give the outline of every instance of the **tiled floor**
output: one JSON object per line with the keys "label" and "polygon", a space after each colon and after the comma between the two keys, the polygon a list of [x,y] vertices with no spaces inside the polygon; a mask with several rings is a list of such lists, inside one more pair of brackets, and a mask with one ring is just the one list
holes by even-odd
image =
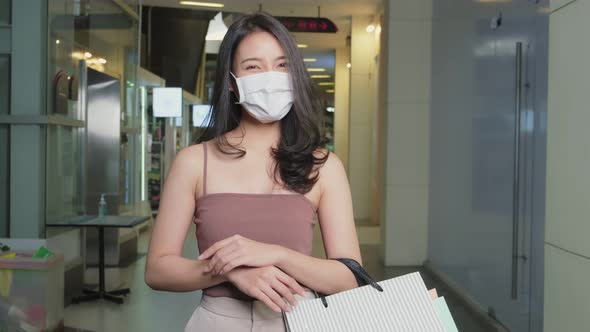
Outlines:
{"label": "tiled floor", "polygon": [[[182,331],[189,317],[200,302],[201,292],[183,293],[175,293],[152,291],[144,282],[144,269],[146,256],[143,256],[135,263],[123,269],[109,268],[106,273],[107,289],[119,288],[124,285],[130,288],[132,293],[128,297],[123,305],[114,304],[104,301],[69,305],[65,311],[65,326],[103,332],[140,332]],[[187,238],[183,252],[183,256],[196,258],[198,254],[196,242]],[[145,232],[140,237],[138,246],[140,252],[147,252],[149,237],[149,232]],[[96,269],[90,269],[87,275],[87,280],[94,281],[97,275]],[[194,237],[194,229],[188,232],[190,238]]]}
{"label": "tiled floor", "polygon": [[[65,311],[65,322],[71,331],[84,330],[106,332],[161,332],[182,331],[188,319],[200,301],[201,292],[183,293],[173,293],[152,291],[144,282],[143,277],[144,266],[146,257],[142,256],[137,262],[125,268],[118,269],[114,268],[107,269],[107,289],[119,288],[124,285],[131,288],[132,292],[123,305],[112,304],[103,301],[69,305]],[[383,268],[379,261],[379,228],[370,226],[361,226],[358,231],[365,268],[377,281],[417,271],[421,272],[429,288],[437,288],[440,295],[445,296],[460,331],[475,332],[495,331],[473,317],[470,311],[441,284],[431,277],[420,267],[401,267]],[[184,247],[183,254],[187,257],[197,258],[197,247],[193,235],[195,230],[191,229]],[[314,255],[321,257],[323,253],[321,238],[318,230],[314,238]],[[140,236],[139,245],[140,254],[147,252],[149,237],[149,231]],[[86,278],[89,282],[96,280],[97,274],[96,269],[89,269]]]}

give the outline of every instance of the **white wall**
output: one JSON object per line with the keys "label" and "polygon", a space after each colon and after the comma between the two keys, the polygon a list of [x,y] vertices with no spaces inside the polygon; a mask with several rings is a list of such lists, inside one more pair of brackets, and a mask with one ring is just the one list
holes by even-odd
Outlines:
{"label": "white wall", "polygon": [[353,200],[355,220],[368,220],[371,215],[370,191],[373,174],[373,159],[372,148],[375,143],[372,139],[375,96],[377,92],[375,88],[375,61],[378,50],[377,43],[373,33],[367,32],[367,26],[373,19],[369,16],[353,16],[351,26],[351,51],[350,88],[349,153],[348,168]]}
{"label": "white wall", "polygon": [[587,173],[590,169],[590,132],[587,127],[590,122],[590,66],[587,61],[590,57],[590,39],[579,35],[590,31],[590,0],[578,0],[564,6],[568,1],[551,1],[549,49],[549,74],[546,217],[545,256],[545,302],[544,331],[549,332],[558,331],[562,332],[587,330],[590,325],[590,288],[588,284],[590,277],[590,223],[588,219],[590,212],[590,177]]}
{"label": "white wall", "polygon": [[350,49],[346,47],[336,49],[335,56],[336,56],[335,73],[335,88],[334,105],[335,109],[334,118],[334,136],[335,154],[340,158],[348,173],[349,149],[349,140],[350,92],[350,71],[345,65],[350,62]]}
{"label": "white wall", "polygon": [[386,0],[385,5],[385,20],[383,28],[383,38],[387,38],[385,54],[387,63],[386,92],[386,116],[385,151],[386,155],[384,168],[386,178],[384,203],[385,211],[382,233],[384,264],[389,265],[421,265],[426,258],[427,252],[428,222],[429,158],[430,80],[432,0]]}

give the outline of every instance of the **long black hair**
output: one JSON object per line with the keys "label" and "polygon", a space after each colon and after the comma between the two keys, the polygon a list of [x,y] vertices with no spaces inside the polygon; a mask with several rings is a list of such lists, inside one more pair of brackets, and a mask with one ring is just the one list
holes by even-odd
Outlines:
{"label": "long black hair", "polygon": [[321,116],[321,105],[296,44],[289,32],[279,21],[267,13],[258,12],[251,15],[242,16],[230,26],[220,46],[218,57],[214,89],[211,103],[212,107],[208,124],[198,141],[201,142],[214,139],[220,151],[240,158],[247,154],[245,150],[228,142],[225,134],[239,126],[242,111],[235,94],[230,92],[231,72],[236,48],[245,37],[254,31],[264,31],[273,35],[281,45],[287,59],[289,73],[293,90],[294,103],[291,110],[280,122],[281,135],[278,146],[271,151],[275,161],[274,172],[275,182],[281,184],[289,190],[302,194],[309,192],[318,180],[318,168],[328,160],[328,153],[320,153],[319,149],[324,145]]}

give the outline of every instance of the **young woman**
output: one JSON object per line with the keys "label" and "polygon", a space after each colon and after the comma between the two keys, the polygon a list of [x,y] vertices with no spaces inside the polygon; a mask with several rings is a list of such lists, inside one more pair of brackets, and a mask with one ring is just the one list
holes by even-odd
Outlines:
{"label": "young woman", "polygon": [[[350,258],[362,262],[354,223],[351,196],[346,174],[340,160],[322,148],[322,136],[319,120],[322,110],[314,94],[313,85],[294,41],[284,26],[270,15],[258,13],[240,18],[229,28],[220,48],[210,121],[201,143],[184,149],[178,154],[166,181],[157,221],[154,227],[148,255],[145,275],[146,283],[154,289],[179,292],[203,290],[202,302],[188,322],[186,331],[284,331],[281,311],[289,311],[300,297],[311,297],[310,289],[325,294],[332,294],[356,287],[356,281],[349,269],[338,261],[311,257],[314,219],[317,212],[327,258]],[[180,257],[190,222],[196,222],[196,236],[201,255],[195,260]]]}

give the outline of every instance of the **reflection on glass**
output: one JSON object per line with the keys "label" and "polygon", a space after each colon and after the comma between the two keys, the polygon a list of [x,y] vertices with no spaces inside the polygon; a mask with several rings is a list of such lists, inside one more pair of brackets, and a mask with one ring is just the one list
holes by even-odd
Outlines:
{"label": "reflection on glass", "polygon": [[10,64],[9,57],[5,55],[0,55],[0,115],[4,115],[9,114],[10,98],[9,99],[10,90],[9,86],[10,72]]}
{"label": "reflection on glass", "polygon": [[11,0],[0,0],[0,25],[9,25],[11,22]]}
{"label": "reflection on glass", "polygon": [[[76,93],[80,75],[80,60],[84,60],[88,67],[117,78],[121,83],[121,110],[120,183],[119,190],[122,204],[134,204],[140,199],[140,173],[141,165],[135,156],[139,154],[140,128],[140,120],[137,103],[137,77],[139,38],[139,20],[140,6],[134,0],[129,6],[136,15],[124,10],[113,1],[92,1],[92,5],[86,5],[89,1],[69,0],[50,0],[48,4],[48,29],[50,42],[48,44],[48,63],[49,73],[47,91],[48,114],[60,114],[70,118],[84,120],[84,110],[78,110],[78,97]],[[77,152],[77,146],[82,143],[77,141],[77,129],[65,128],[51,128],[48,132],[48,204],[48,220],[54,217],[68,215],[84,209],[84,204],[78,205],[69,194],[81,176],[81,164],[73,163],[70,156],[59,156],[67,152],[57,146],[70,143]],[[56,93],[56,81],[66,87],[63,94]],[[69,176],[73,177],[73,187],[68,183],[58,180],[65,176],[67,182]],[[57,189],[57,196],[52,193],[52,185],[64,187]],[[91,22],[92,19],[99,16],[109,19]],[[94,151],[86,151],[91,156]]]}
{"label": "reflection on glass", "polygon": [[9,125],[0,125],[0,238],[4,238],[8,236],[9,212],[9,177],[8,179],[9,171],[9,142],[8,138],[9,130]]}
{"label": "reflection on glass", "polygon": [[47,129],[47,193],[46,197],[47,201],[47,221],[54,221],[81,214],[83,211],[82,196],[78,191],[78,182],[82,180],[78,176],[79,159],[78,153],[79,149],[77,135],[78,128],[74,128],[58,126],[49,126]]}

